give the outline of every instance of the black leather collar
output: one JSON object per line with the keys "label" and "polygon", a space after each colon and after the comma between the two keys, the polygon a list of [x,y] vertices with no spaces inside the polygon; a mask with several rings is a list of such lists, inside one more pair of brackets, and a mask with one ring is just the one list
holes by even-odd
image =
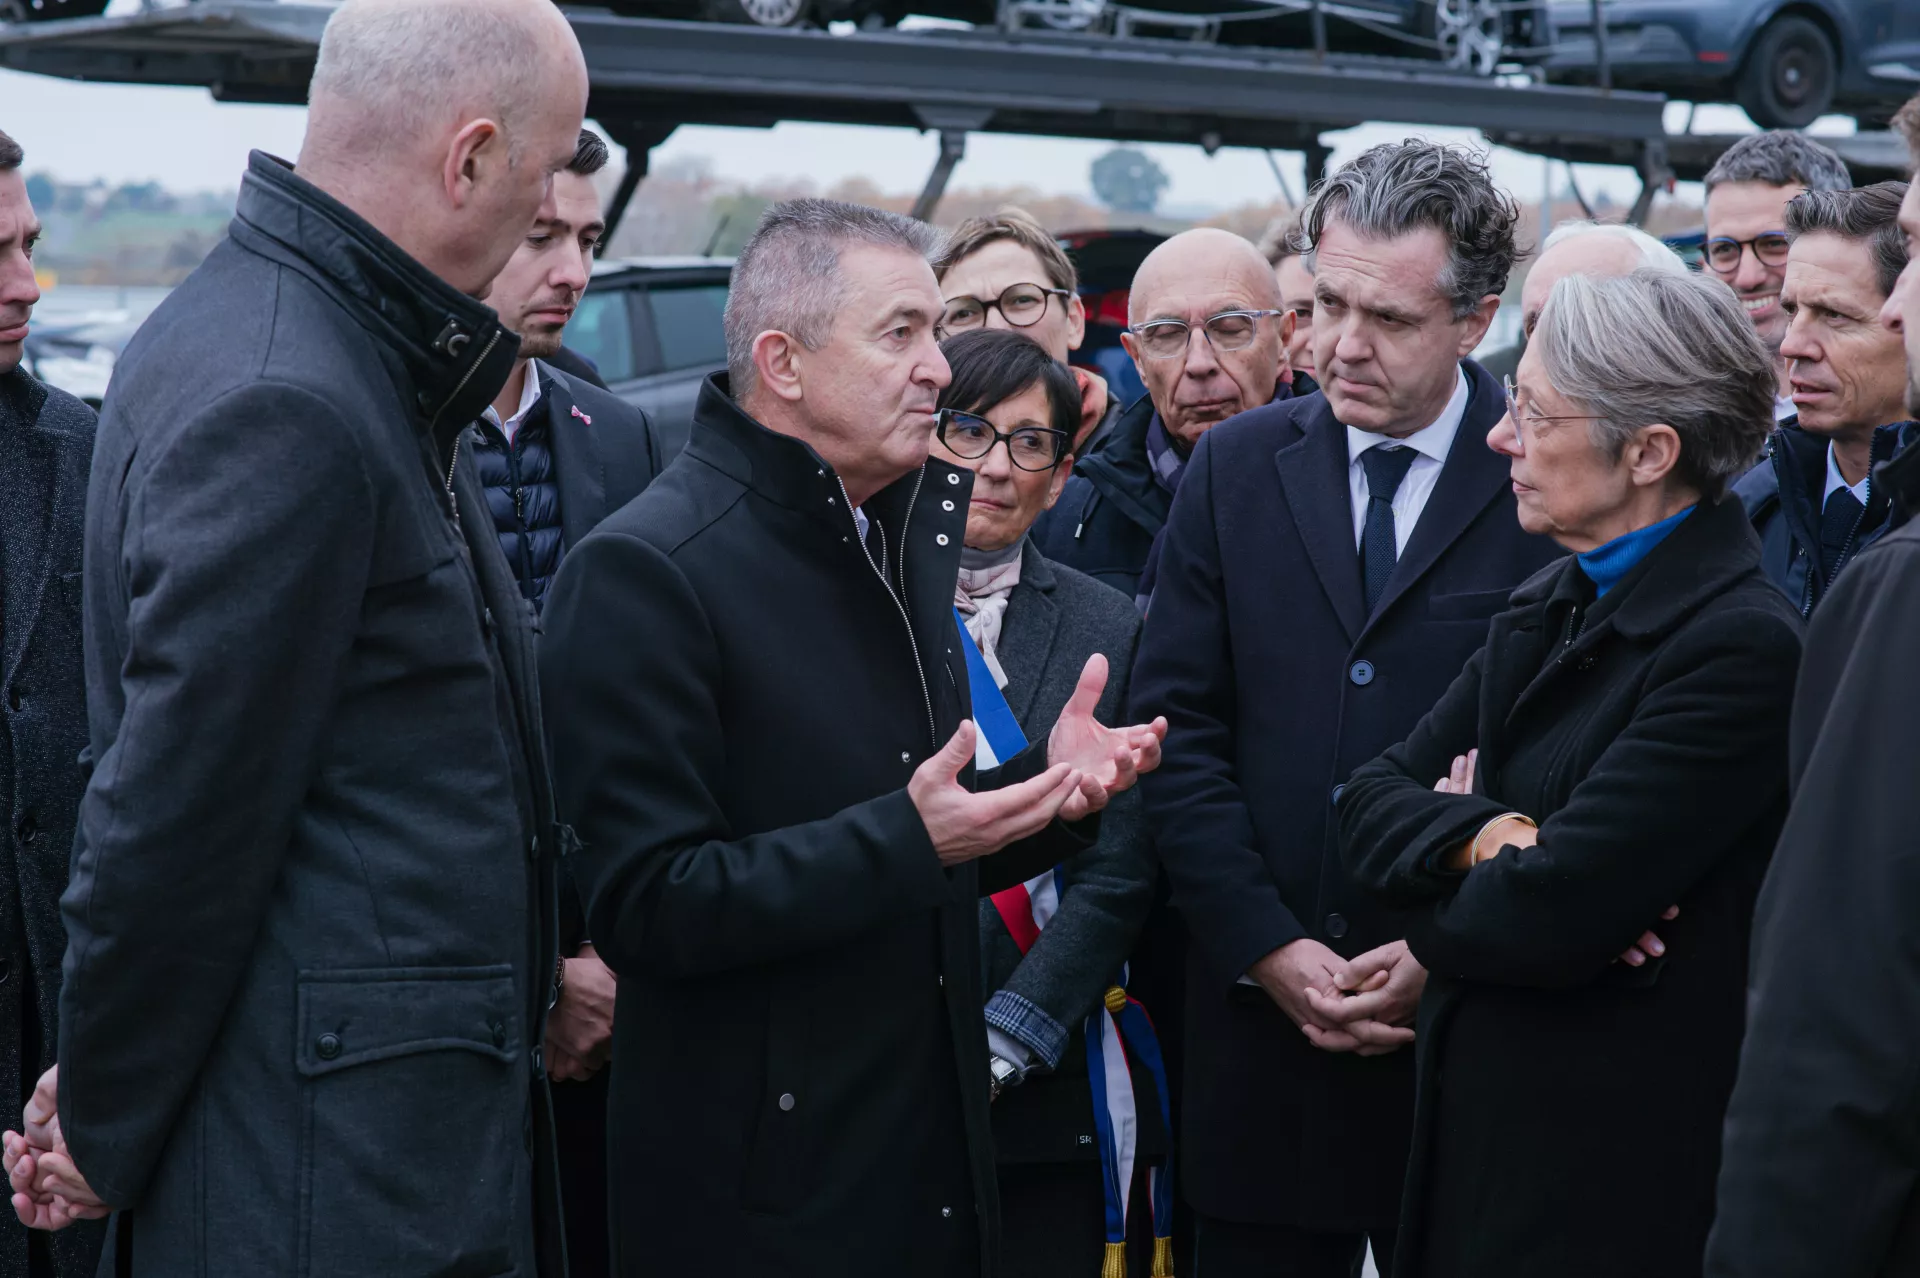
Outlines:
{"label": "black leather collar", "polygon": [[507,380],[520,342],[485,304],[459,291],[421,265],[349,208],[296,174],[285,161],[255,150],[239,193],[232,235],[238,245],[307,275],[341,301],[362,325],[398,355],[410,379],[419,423],[447,442],[488,406]]}

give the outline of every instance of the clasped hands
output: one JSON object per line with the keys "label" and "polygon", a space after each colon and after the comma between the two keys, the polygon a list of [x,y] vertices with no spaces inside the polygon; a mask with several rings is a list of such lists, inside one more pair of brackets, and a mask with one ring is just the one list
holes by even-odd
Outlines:
{"label": "clasped hands", "polygon": [[975,756],[977,727],[972,720],[964,721],[946,744],[917,768],[907,787],[942,864],[950,867],[990,854],[1039,832],[1055,819],[1077,821],[1104,808],[1111,797],[1133,786],[1139,776],[1158,768],[1167,725],[1163,717],[1148,725],[1108,728],[1093,717],[1108,678],[1108,659],[1097,653],[1091,656],[1047,740],[1048,770],[1022,783],[976,793],[959,784],[958,776]]}
{"label": "clasped hands", "polygon": [[1404,941],[1395,941],[1348,960],[1311,938],[1300,938],[1266,955],[1249,973],[1314,1046],[1326,1051],[1371,1056],[1388,1054],[1413,1041],[1416,1033],[1410,1026],[1426,982],[1426,971],[1411,955]]}
{"label": "clasped hands", "polygon": [[23,1224],[34,1229],[59,1230],[76,1221],[103,1218],[110,1212],[79,1173],[70,1156],[57,1114],[57,1065],[42,1076],[23,1112],[24,1133],[9,1131],[0,1136],[0,1161],[7,1174],[13,1208]]}

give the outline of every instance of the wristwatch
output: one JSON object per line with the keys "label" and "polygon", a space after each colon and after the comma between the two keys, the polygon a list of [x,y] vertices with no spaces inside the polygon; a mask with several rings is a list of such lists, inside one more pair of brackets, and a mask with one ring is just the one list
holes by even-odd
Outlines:
{"label": "wristwatch", "polygon": [[559,955],[556,960],[548,1006],[549,1012],[557,1005],[564,988],[566,959],[564,955]]}
{"label": "wristwatch", "polygon": [[1005,1088],[1018,1082],[1020,1078],[1020,1070],[1013,1063],[997,1055],[990,1054],[990,1102],[997,1099]]}

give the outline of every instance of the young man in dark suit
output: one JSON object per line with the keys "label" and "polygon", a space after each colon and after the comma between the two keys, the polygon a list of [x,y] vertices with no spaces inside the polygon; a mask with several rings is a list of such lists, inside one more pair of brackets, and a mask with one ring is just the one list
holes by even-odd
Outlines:
{"label": "young man in dark suit", "polygon": [[[592,180],[609,158],[605,141],[583,128],[572,162],[554,178],[554,218],[537,220],[486,298],[522,343],[508,382],[468,434],[469,448],[508,565],[536,615],[565,553],[605,517],[638,495],[664,465],[658,440],[644,411],[614,396],[597,382],[554,366],[563,354],[564,329],[589,284],[594,254],[607,229]],[[609,1272],[605,1165],[606,1061],[611,1050],[615,979],[587,937],[580,905],[570,891],[561,900],[561,964],[555,971],[556,997],[543,1045],[555,1106],[571,1273],[577,1278],[602,1278]]]}
{"label": "young man in dark suit", "polygon": [[1189,960],[1183,1166],[1200,1268],[1209,1277],[1354,1274],[1369,1241],[1383,1273],[1389,1269],[1412,1120],[1411,1023],[1425,974],[1408,955],[1397,920],[1357,894],[1338,862],[1336,804],[1347,775],[1409,732],[1461,670],[1511,589],[1558,552],[1518,528],[1507,466],[1483,441],[1507,408],[1501,387],[1467,357],[1488,330],[1514,257],[1515,207],[1473,153],[1413,140],[1371,149],[1328,181],[1303,219],[1315,266],[1314,363],[1323,392],[1253,410],[1210,430],[1195,449],[1172,509],[1133,684],[1133,711],[1169,717],[1166,766],[1144,786],[1150,823],[1195,943]]}

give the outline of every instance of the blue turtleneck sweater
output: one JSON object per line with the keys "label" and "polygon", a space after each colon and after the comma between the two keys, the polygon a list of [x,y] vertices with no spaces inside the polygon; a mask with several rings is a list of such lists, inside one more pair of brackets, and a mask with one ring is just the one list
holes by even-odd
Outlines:
{"label": "blue turtleneck sweater", "polygon": [[1625,534],[1589,551],[1577,555],[1578,564],[1596,587],[1596,598],[1602,597],[1623,578],[1697,508],[1691,505],[1668,518]]}

